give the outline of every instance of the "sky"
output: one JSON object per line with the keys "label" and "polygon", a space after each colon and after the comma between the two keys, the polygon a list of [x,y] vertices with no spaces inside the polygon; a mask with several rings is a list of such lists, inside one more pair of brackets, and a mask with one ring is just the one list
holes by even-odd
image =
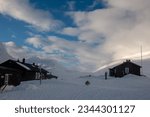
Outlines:
{"label": "sky", "polygon": [[28,58],[37,57],[43,60],[55,60],[59,63],[70,69],[75,69],[83,71],[93,71],[104,65],[116,60],[125,59],[135,59],[140,58],[140,45],[143,49],[143,56],[148,57],[150,54],[150,45],[149,47],[150,39],[150,13],[149,15],[150,7],[150,0],[82,0],[0,0],[0,42],[4,44],[9,54],[16,59],[21,58]]}

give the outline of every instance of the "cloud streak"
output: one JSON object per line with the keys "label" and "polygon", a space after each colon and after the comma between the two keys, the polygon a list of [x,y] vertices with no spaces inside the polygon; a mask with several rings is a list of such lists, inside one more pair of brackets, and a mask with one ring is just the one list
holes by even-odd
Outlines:
{"label": "cloud streak", "polygon": [[[89,44],[91,43],[87,43],[80,41],[73,41],[65,40],[65,39],[54,36],[49,36],[46,38],[40,37],[40,38],[36,36],[37,37],[32,37],[27,39],[26,42],[28,42],[28,44],[32,45],[37,48],[37,47],[41,49],[45,54],[54,55],[56,56],[55,60],[58,56],[60,62],[65,63],[69,65],[74,66],[74,68],[86,71],[87,69],[90,70],[95,70],[95,68],[99,67],[99,64],[104,64],[106,60],[110,60],[111,58],[106,56],[108,55],[102,52],[104,51],[97,51],[99,47],[94,45]],[[100,62],[100,58],[104,60],[102,60]],[[102,54],[99,54],[100,53]],[[98,55],[95,55],[96,54]]]}
{"label": "cloud streak", "polygon": [[48,31],[53,30],[59,27],[62,23],[63,22],[54,19],[51,14],[47,11],[41,10],[36,8],[32,5],[30,4],[29,0],[0,0],[0,12],[1,14],[10,16],[18,20],[23,21],[31,25],[40,31]]}

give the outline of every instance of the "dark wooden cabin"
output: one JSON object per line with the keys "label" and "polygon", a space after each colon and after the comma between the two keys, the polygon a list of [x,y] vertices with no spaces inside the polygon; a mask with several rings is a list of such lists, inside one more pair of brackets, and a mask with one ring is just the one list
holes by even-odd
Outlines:
{"label": "dark wooden cabin", "polygon": [[[20,81],[22,81],[35,80],[40,78],[40,74],[42,77],[42,79],[46,79],[47,77],[48,70],[47,72],[45,69],[41,68],[33,63],[33,64],[26,63],[24,58],[22,62],[13,60],[8,60],[0,64],[1,67],[5,67],[10,69],[14,69],[16,71],[13,71],[17,73],[15,73],[16,77],[18,75],[20,77]],[[6,71],[8,72],[7,68]],[[19,71],[21,72],[18,72]]]}
{"label": "dark wooden cabin", "polygon": [[134,63],[129,60],[126,60],[126,62],[124,62],[121,64],[109,69],[109,75],[115,77],[122,77],[128,74],[132,74],[140,76],[141,75],[140,70],[141,66],[138,65]]}

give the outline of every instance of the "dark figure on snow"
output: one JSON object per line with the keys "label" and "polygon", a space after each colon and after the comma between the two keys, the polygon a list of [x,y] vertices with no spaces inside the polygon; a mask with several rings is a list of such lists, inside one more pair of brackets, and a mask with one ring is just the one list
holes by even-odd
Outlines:
{"label": "dark figure on snow", "polygon": [[87,85],[90,85],[90,82],[88,81],[86,81],[85,84],[85,85],[89,86]]}

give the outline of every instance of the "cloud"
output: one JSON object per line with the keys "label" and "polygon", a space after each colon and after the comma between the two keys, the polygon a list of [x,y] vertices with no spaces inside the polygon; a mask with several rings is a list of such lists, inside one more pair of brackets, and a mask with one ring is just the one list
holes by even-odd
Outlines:
{"label": "cloud", "polygon": [[[76,25],[77,26],[72,29],[78,31],[77,36],[79,40],[84,42],[89,45],[87,46],[88,50],[81,49],[81,52],[78,52],[79,55],[82,51],[82,54],[86,53],[84,54],[88,55],[84,57],[84,61],[89,60],[89,63],[93,64],[93,66],[101,65],[110,61],[110,60],[114,60],[128,58],[134,59],[134,57],[138,57],[140,54],[140,47],[142,44],[143,48],[143,54],[148,52],[149,54],[150,48],[149,44],[150,42],[149,38],[150,36],[150,32],[149,34],[150,26],[150,13],[149,15],[150,7],[150,1],[148,0],[132,0],[134,1],[128,0],[105,0],[105,2],[107,2],[108,7],[103,9],[99,9],[92,11],[87,12],[87,11],[80,12],[82,11],[66,13],[73,19],[73,20]],[[70,30],[70,35],[75,36],[75,33],[71,33],[72,27],[68,27],[69,30],[64,29],[64,33],[67,34]],[[99,62],[101,61],[106,61],[104,62]],[[92,51],[89,50],[91,49]],[[92,53],[95,52],[94,54]],[[110,58],[112,59],[107,59]]]}
{"label": "cloud", "polygon": [[32,5],[30,4],[29,0],[0,0],[0,13],[4,15],[8,15],[18,20],[24,21],[25,22],[31,25],[40,31],[48,31],[53,30],[59,27],[62,23],[63,22],[54,19],[51,14],[47,11],[41,10],[36,8]]}
{"label": "cloud", "polygon": [[75,10],[75,6],[76,2],[74,1],[68,1],[67,4],[70,11],[71,11]]}
{"label": "cloud", "polygon": [[33,45],[35,48],[40,48],[42,46],[42,42],[41,37],[37,35],[38,36],[36,36],[29,38],[26,39],[26,43]]}
{"label": "cloud", "polygon": [[[59,61],[66,64],[65,65],[71,66],[70,65],[74,66],[74,68],[82,70],[95,70],[95,68],[99,67],[100,64],[104,64],[106,60],[110,60],[111,58],[112,57],[107,57],[107,54],[106,54],[101,51],[97,51],[98,49],[98,47],[94,45],[94,48],[92,44],[91,46],[90,43],[85,43],[81,41],[73,41],[66,40],[62,38],[54,36],[48,36],[47,38],[43,39],[41,37],[41,41],[42,41],[40,45],[43,45],[40,48],[45,52],[43,53],[52,54],[50,55],[55,55],[58,60],[59,57]],[[103,58],[103,60],[99,60]],[[98,55],[95,55],[96,54]]]}
{"label": "cloud", "polygon": [[80,33],[78,29],[77,28],[69,27],[65,27],[60,33],[72,36],[76,36]]}
{"label": "cloud", "polygon": [[28,58],[26,59],[34,58],[36,57],[40,59],[44,59],[48,60],[49,57],[49,59],[53,59],[56,57],[49,55],[43,51],[39,51],[39,49],[37,52],[37,50],[27,46],[19,46],[14,43],[16,42],[10,41],[8,42],[3,42],[3,43],[5,46],[9,55],[10,55],[14,58],[17,59]]}
{"label": "cloud", "polygon": [[92,4],[88,6],[89,11],[90,10],[94,9],[97,5],[101,5],[101,4],[106,1],[103,0],[93,0],[93,3]]}
{"label": "cloud", "polygon": [[26,56],[30,56],[30,52],[29,48],[28,48],[24,46],[20,47],[15,44],[14,42],[10,41],[9,42],[5,42],[4,44],[7,50],[9,55],[10,55],[14,58],[19,59],[17,58],[22,58],[26,57],[29,58]]}
{"label": "cloud", "polygon": [[[44,57],[47,58],[48,58],[48,56],[53,59],[58,61],[64,65],[68,67],[70,68],[68,69],[73,69],[84,70],[84,71],[93,69],[94,71],[96,66],[97,67],[98,67],[100,63],[106,62],[104,61],[99,61],[102,57],[106,60],[105,57],[107,56],[103,54],[103,52],[100,53],[102,54],[98,54],[100,52],[97,52],[97,48],[92,45],[88,44],[90,43],[86,43],[79,41],[70,41],[63,38],[62,38],[55,36],[49,36],[46,38],[40,36],[36,36],[34,37],[29,38],[25,41],[29,44],[34,46],[35,47],[40,49],[44,55],[48,55]],[[97,56],[95,56],[95,54],[96,52],[97,54]],[[42,56],[40,55],[35,55],[38,56]],[[110,59],[109,57],[108,59]],[[97,64],[98,62],[99,64]]]}
{"label": "cloud", "polygon": [[12,34],[11,37],[12,38],[16,38],[16,35]]}

